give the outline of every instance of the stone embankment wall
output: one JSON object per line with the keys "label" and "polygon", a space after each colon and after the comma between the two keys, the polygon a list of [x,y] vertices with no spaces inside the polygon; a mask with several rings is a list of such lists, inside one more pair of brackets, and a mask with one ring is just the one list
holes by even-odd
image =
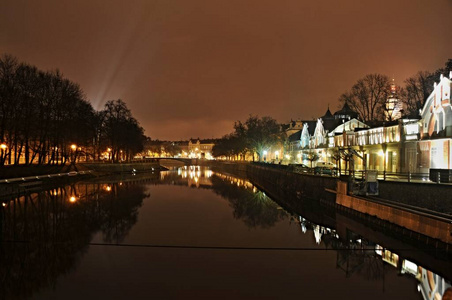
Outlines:
{"label": "stone embankment wall", "polygon": [[[335,190],[338,178],[325,175],[298,174],[286,170],[285,166],[245,163],[213,162],[212,166],[234,174],[242,174],[261,187],[279,198],[282,197],[294,197],[301,198],[305,197],[313,199],[322,199],[334,203],[335,194],[326,192],[325,188]],[[452,214],[452,185],[448,184],[439,184],[412,182],[379,181],[379,198],[385,199],[431,210],[437,212]]]}
{"label": "stone embankment wall", "polygon": [[334,203],[336,195],[325,191],[325,188],[335,189],[338,178],[327,176],[298,174],[287,170],[284,166],[260,164],[246,163],[212,162],[211,166],[214,170],[217,168],[223,172],[228,172],[234,174],[245,176],[252,182],[278,199],[283,199],[287,197],[301,199],[305,198],[316,199],[321,199],[331,201]]}
{"label": "stone embankment wall", "polygon": [[322,199],[334,203],[335,199],[335,195],[326,191],[324,188],[335,189],[338,179],[330,176],[312,175],[294,173],[283,169],[274,169],[258,165],[249,164],[247,167],[247,172],[248,178],[258,185],[262,187],[278,197],[284,199],[284,197],[295,197],[299,199],[307,198],[312,199]]}

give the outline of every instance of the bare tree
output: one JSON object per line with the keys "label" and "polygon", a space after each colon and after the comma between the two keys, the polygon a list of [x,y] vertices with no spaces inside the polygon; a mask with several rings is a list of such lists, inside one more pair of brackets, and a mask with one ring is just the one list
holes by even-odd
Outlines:
{"label": "bare tree", "polygon": [[385,105],[390,89],[390,82],[388,76],[379,74],[369,74],[358,80],[353,86],[350,91],[346,92],[340,96],[339,101],[342,102],[347,102],[350,107],[359,114],[360,118],[364,121],[384,120],[384,113]]}
{"label": "bare tree", "polygon": [[405,88],[401,90],[401,95],[402,99],[406,106],[407,114],[410,115],[417,115],[419,110],[424,106],[425,102],[430,94],[433,90],[433,84],[431,79],[433,74],[429,72],[425,71],[420,71],[413,76],[404,80]]}

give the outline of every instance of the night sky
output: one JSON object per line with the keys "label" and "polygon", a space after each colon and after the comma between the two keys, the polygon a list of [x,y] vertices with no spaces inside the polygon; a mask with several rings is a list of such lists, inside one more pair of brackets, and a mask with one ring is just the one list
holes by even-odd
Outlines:
{"label": "night sky", "polygon": [[200,137],[205,138],[219,137],[232,131],[233,121],[246,119],[249,114],[268,115],[283,123],[293,119],[312,119],[323,115],[329,105],[333,112],[338,109],[338,98],[360,78],[369,73],[381,73],[393,77],[400,85],[408,77],[422,70],[434,71],[452,57],[451,0],[352,1],[260,0],[209,0],[151,1],[82,0],[72,1],[54,0],[40,1],[0,0],[0,54],[8,53],[43,70],[58,69],[68,78],[80,84],[95,109],[101,109],[107,100],[122,98],[151,138],[175,140]]}

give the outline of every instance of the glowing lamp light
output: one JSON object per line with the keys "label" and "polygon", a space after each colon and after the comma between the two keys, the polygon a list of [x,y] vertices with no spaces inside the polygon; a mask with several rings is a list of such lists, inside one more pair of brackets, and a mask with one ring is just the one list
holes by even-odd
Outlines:
{"label": "glowing lamp light", "polygon": [[3,151],[4,150],[7,148],[7,145],[3,143],[0,145],[0,147]]}
{"label": "glowing lamp light", "polygon": [[69,199],[70,202],[73,203],[77,201],[77,198],[75,196],[71,196]]}
{"label": "glowing lamp light", "polygon": [[74,144],[72,144],[71,147],[72,150],[76,150],[77,146]]}
{"label": "glowing lamp light", "polygon": [[109,192],[111,191],[111,186],[106,186],[106,191]]}
{"label": "glowing lamp light", "polygon": [[275,155],[279,155],[279,151],[275,151]]}
{"label": "glowing lamp light", "polygon": [[2,203],[2,206],[5,207],[6,207],[7,204],[6,203]]}
{"label": "glowing lamp light", "polygon": [[268,152],[265,150],[263,152],[264,155],[267,155]]}

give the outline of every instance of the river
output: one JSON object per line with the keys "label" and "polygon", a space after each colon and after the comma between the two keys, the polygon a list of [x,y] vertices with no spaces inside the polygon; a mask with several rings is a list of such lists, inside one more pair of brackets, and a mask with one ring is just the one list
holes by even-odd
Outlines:
{"label": "river", "polygon": [[315,202],[301,204],[299,212],[287,211],[283,202],[276,203],[246,179],[196,166],[163,172],[128,174],[93,179],[33,193],[12,199],[4,204],[1,211],[0,299],[284,299],[295,297],[299,299],[430,299],[442,295],[450,285],[452,266],[449,253],[413,243],[404,238],[403,242],[387,234],[366,227],[353,219],[321,206]]}

